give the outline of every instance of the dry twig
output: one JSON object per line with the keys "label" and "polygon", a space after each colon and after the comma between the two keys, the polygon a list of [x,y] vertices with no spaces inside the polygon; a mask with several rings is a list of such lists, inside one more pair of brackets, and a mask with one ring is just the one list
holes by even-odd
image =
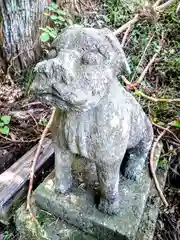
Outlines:
{"label": "dry twig", "polygon": [[162,1],[163,0],[157,0],[153,6],[155,8],[159,6]]}
{"label": "dry twig", "polygon": [[31,209],[30,201],[33,185],[34,173],[37,160],[40,153],[43,141],[49,129],[52,124],[55,113],[55,109],[53,109],[53,111],[51,115],[50,119],[41,136],[41,138],[39,142],[39,144],[34,157],[31,168],[29,180],[29,185],[27,197],[27,204],[26,208],[30,213],[33,216]]}
{"label": "dry twig", "polygon": [[[36,139],[26,140],[19,140],[11,139],[2,135],[1,133],[0,136],[0,137],[9,142],[15,143],[19,144],[17,143],[28,143],[35,142],[40,139],[40,137],[34,138]],[[49,134],[46,134],[47,137]]]}
{"label": "dry twig", "polygon": [[135,83],[139,85],[143,80],[149,69],[152,65],[156,59],[158,55],[159,51],[158,53],[155,53],[152,58],[147,65],[143,71],[140,76],[135,82]]}
{"label": "dry twig", "polygon": [[170,0],[164,3],[159,6],[158,5],[155,9],[156,11],[160,11],[163,10],[171,5],[177,1],[178,0]]}
{"label": "dry twig", "polygon": [[168,203],[164,196],[159,184],[159,183],[156,176],[153,164],[154,154],[157,144],[169,128],[169,125],[168,127],[164,129],[164,130],[158,137],[154,142],[151,150],[149,163],[150,167],[150,171],[152,175],[153,181],[154,179],[155,186],[158,192],[160,197],[166,208],[168,207]]}
{"label": "dry twig", "polygon": [[[140,17],[139,13],[138,15],[137,13],[134,18],[129,21],[116,30],[114,31],[114,35],[118,35],[124,31],[130,26],[131,26],[137,22],[139,21]],[[175,0],[170,0],[166,2],[163,4],[159,5],[159,2],[161,1],[158,0],[157,1],[153,6],[154,11],[158,12],[159,11],[163,10],[168,7],[175,2],[177,1]]]}
{"label": "dry twig", "polygon": [[137,14],[136,13],[135,17],[119,28],[113,32],[115,34],[113,35],[118,35],[128,28],[130,26],[131,26],[137,22],[138,22],[139,18],[139,15]]}
{"label": "dry twig", "polygon": [[165,130],[171,134],[172,136],[173,134],[173,136],[180,145],[180,139],[169,129],[159,125],[153,122],[151,123],[158,128],[162,129],[160,130]]}
{"label": "dry twig", "polygon": [[[143,71],[138,79],[133,83],[129,82],[124,76],[122,77],[124,82],[127,84],[127,88],[130,90],[135,90],[140,84],[143,80],[149,69],[152,65],[156,59],[158,55],[162,48],[164,36],[164,33],[162,33],[162,38],[160,42],[160,46],[158,52],[155,53]],[[142,62],[142,61],[144,57],[145,53],[144,53],[136,69],[139,67]],[[153,36],[152,36],[149,41],[145,49],[146,52],[146,48],[147,49],[149,45],[152,40]],[[134,73],[133,77],[133,79],[135,75]],[[136,71],[135,72],[136,74]]]}
{"label": "dry twig", "polygon": [[162,48],[164,39],[164,33],[162,33],[162,38],[161,38],[158,52],[155,53],[145,68],[138,79],[134,82],[138,85],[143,81],[143,80],[149,69],[155,61]]}
{"label": "dry twig", "polygon": [[149,47],[150,44],[154,37],[154,33],[149,40],[146,46],[141,58],[138,64],[138,66],[137,66],[135,71],[132,77],[131,82],[133,81],[136,74],[137,70],[141,65],[144,60],[146,52]]}
{"label": "dry twig", "polygon": [[139,95],[151,101],[156,102],[165,102],[169,103],[176,102],[180,102],[180,98],[171,99],[157,98],[152,97],[147,95],[140,91],[135,92],[138,94],[136,95]]}
{"label": "dry twig", "polygon": [[78,12],[79,16],[81,13],[80,7],[78,5],[77,0],[73,0],[72,4],[74,5],[74,9]]}
{"label": "dry twig", "polygon": [[121,46],[124,47],[125,44],[128,36],[131,30],[131,26],[130,24],[126,31],[122,40]]}

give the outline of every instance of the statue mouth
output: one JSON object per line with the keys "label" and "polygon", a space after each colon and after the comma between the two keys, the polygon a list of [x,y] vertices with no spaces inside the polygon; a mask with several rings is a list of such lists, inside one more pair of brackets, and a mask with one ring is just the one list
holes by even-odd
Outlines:
{"label": "statue mouth", "polygon": [[51,102],[51,104],[52,104],[59,108],[63,110],[71,110],[76,107],[69,101],[64,99],[53,85],[52,87],[52,92],[44,91],[43,91],[39,93],[38,94],[39,98],[46,100],[47,102]]}

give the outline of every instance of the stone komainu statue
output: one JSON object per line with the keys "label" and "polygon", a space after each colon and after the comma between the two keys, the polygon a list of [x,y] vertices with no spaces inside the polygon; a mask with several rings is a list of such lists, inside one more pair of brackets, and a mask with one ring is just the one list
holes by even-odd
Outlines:
{"label": "stone komainu statue", "polygon": [[65,193],[71,188],[72,184],[71,165],[75,155],[87,160],[95,162],[99,181],[101,194],[99,210],[109,214],[117,214],[119,209],[119,193],[118,188],[120,167],[125,154],[128,153],[129,158],[125,165],[124,174],[127,178],[134,180],[138,180],[144,167],[145,162],[153,140],[153,132],[151,124],[141,107],[132,95],[125,90],[117,80],[117,74],[121,74],[125,71],[129,71],[129,67],[124,53],[117,39],[109,29],[102,29],[84,28],[81,26],[74,25],[66,28],[54,42],[50,54],[50,59],[38,63],[36,67],[36,76],[32,87],[40,100],[50,103],[57,108],[52,128],[52,133],[55,151],[55,186],[57,191],[61,193]]}

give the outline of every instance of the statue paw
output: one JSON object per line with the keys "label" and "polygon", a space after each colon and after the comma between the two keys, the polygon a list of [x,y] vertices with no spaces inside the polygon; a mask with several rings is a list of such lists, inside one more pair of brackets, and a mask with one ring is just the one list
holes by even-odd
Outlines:
{"label": "statue paw", "polygon": [[124,174],[123,175],[128,179],[139,182],[141,178],[141,175],[142,171],[137,169],[138,170],[135,169],[131,170],[133,169],[129,169],[128,166],[125,170]]}
{"label": "statue paw", "polygon": [[59,184],[56,183],[55,188],[56,193],[65,194],[67,194],[71,192],[72,186],[72,181],[71,183]]}
{"label": "statue paw", "polygon": [[116,215],[120,212],[119,203],[119,199],[113,200],[115,201],[110,201],[106,199],[100,199],[100,203],[98,207],[99,211],[100,211],[109,215]]}

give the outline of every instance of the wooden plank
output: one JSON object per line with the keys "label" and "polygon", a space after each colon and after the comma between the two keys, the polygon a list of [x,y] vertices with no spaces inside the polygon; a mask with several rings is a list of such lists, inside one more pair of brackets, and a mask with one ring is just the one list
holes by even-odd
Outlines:
{"label": "wooden plank", "polygon": [[[27,184],[29,179],[29,175],[32,163],[33,158],[35,154],[38,144],[37,144],[10,167],[0,175],[0,221],[4,223],[8,222],[7,221],[7,216],[10,209],[15,202],[16,201],[22,196],[27,189]],[[43,143],[42,145],[42,149],[38,159],[37,162],[35,170],[35,174],[47,163],[49,158],[53,155],[54,151],[52,144],[52,142],[50,139],[46,138]]]}

